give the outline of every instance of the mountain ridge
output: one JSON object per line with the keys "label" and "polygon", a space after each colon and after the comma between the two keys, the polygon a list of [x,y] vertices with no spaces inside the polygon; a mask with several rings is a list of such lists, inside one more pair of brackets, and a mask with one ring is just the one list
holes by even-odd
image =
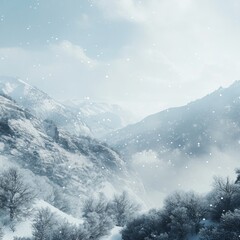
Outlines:
{"label": "mountain ridge", "polygon": [[[13,101],[1,95],[0,96],[0,157],[2,164],[9,162],[27,172],[33,175],[34,181],[39,177],[44,184],[45,192],[41,197],[45,200],[48,199],[50,194],[48,189],[58,189],[62,194],[67,196],[72,206],[82,204],[84,200],[100,192],[107,194],[113,194],[125,189],[135,194],[139,191],[138,188],[143,190],[142,186],[137,186],[132,183],[138,179],[128,169],[126,163],[122,160],[120,155],[107,145],[89,137],[72,135],[69,133],[58,128],[53,122],[39,120],[34,116],[20,107]],[[39,192],[43,192],[43,186],[34,186]],[[81,196],[81,201],[78,197]]]}
{"label": "mountain ridge", "polygon": [[47,120],[46,119],[54,121],[59,127],[76,134],[85,135],[92,135],[91,131],[85,122],[78,116],[74,114],[68,109],[66,107],[50,97],[48,94],[35,87],[34,87],[20,79],[13,78],[9,77],[0,77],[0,92],[10,96],[13,99],[22,107],[29,110],[32,114],[43,120]]}
{"label": "mountain ridge", "polygon": [[56,123],[58,127],[77,135],[92,136],[90,137],[100,138],[110,132],[121,128],[134,121],[132,115],[118,105],[92,101],[88,100],[82,101],[65,101],[61,102],[57,101],[40,89],[31,85],[20,79],[9,77],[0,77],[0,93],[10,96],[15,101],[22,107],[29,110],[34,115],[43,120],[50,120]]}
{"label": "mountain ridge", "polygon": [[[136,124],[130,125],[125,128],[119,130],[112,133],[106,137],[106,141],[112,144],[121,152],[128,156],[140,151],[149,150],[156,150],[160,155],[163,153],[169,153],[174,150],[179,150],[183,152],[187,155],[205,154],[210,153],[210,145],[220,149],[226,147],[227,144],[221,143],[220,139],[225,135],[230,138],[230,134],[234,138],[240,138],[240,134],[239,130],[240,124],[240,81],[237,81],[227,88],[220,88],[212,93],[202,98],[189,103],[186,105],[179,107],[167,109],[158,113],[152,114]],[[235,144],[239,142],[235,139]]]}

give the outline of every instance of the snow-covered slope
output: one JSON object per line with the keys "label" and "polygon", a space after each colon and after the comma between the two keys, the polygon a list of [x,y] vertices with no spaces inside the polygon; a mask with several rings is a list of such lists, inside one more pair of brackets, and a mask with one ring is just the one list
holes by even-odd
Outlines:
{"label": "snow-covered slope", "polygon": [[56,127],[54,123],[50,121],[43,121],[36,118],[29,112],[23,109],[10,99],[4,96],[0,96],[0,163],[1,169],[7,163],[17,166],[27,171],[24,175],[32,179],[31,182],[40,194],[43,199],[47,199],[51,197],[52,188],[59,191],[68,197],[69,201],[76,202],[71,206],[76,206],[82,203],[84,199],[99,192],[103,192],[108,196],[126,189],[133,193],[142,192],[141,184],[133,184],[137,181],[132,173],[128,169],[126,164],[116,152],[106,145],[89,137],[80,137],[74,136]]}
{"label": "snow-covered slope", "polygon": [[15,227],[15,231],[13,231],[8,227],[4,227],[3,230],[3,240],[14,240],[15,237],[31,238],[32,236],[32,227],[34,215],[35,212],[42,209],[47,209],[56,216],[59,220],[64,221],[72,225],[78,226],[82,224],[83,220],[78,218],[74,218],[74,217],[61,211],[50,204],[42,200],[36,200],[35,203],[32,208],[34,209],[33,213],[27,217],[24,221],[18,222],[17,222]]}
{"label": "snow-covered slope", "polygon": [[65,106],[69,108],[74,112],[80,115],[84,120],[93,132],[94,136],[100,138],[112,131],[122,128],[135,121],[135,119],[131,113],[125,110],[121,106],[114,104],[110,104],[99,102],[95,102],[88,99],[84,101],[70,100],[64,102]]}
{"label": "snow-covered slope", "polygon": [[75,114],[66,107],[53,99],[45,93],[37,88],[30,85],[19,79],[7,77],[0,77],[0,92],[9,96],[13,99],[22,107],[29,110],[32,114],[40,119],[44,120],[46,119],[54,121],[58,127],[60,127],[68,131],[78,135],[91,135],[91,131],[79,114]]}
{"label": "snow-covered slope", "polygon": [[240,81],[237,81],[228,88],[221,88],[209,95],[199,100],[192,102],[185,106],[166,110],[148,117],[136,124],[130,125],[109,135],[107,139],[109,143],[114,144],[120,152],[132,155],[137,152],[141,152],[145,150],[154,150],[160,155],[168,156],[168,154],[174,151],[180,152],[187,156],[198,156],[204,154],[210,154],[212,148],[218,149],[222,151],[229,147],[238,149],[240,140]]}

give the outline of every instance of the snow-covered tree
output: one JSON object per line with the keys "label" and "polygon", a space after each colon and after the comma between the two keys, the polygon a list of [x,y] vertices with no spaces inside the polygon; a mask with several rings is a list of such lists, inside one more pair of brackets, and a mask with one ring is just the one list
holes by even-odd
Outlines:
{"label": "snow-covered tree", "polygon": [[20,216],[27,213],[29,207],[33,200],[35,196],[33,192],[29,186],[23,181],[23,177],[16,168],[10,168],[2,173],[0,176],[0,203],[1,207],[9,212],[9,216],[11,221]]}
{"label": "snow-covered tree", "polygon": [[60,191],[58,188],[54,188],[50,197],[49,198],[49,203],[50,203],[55,207],[64,212],[68,213],[70,212],[70,208],[69,203],[65,194],[61,192]]}
{"label": "snow-covered tree", "polygon": [[102,215],[100,215],[95,212],[90,212],[92,213],[88,213],[86,218],[85,227],[88,232],[90,236],[90,239],[94,239],[97,240],[106,235],[109,234],[110,229],[112,229],[113,225],[112,219],[106,214]]}
{"label": "snow-covered tree", "polygon": [[108,213],[109,209],[109,202],[105,196],[104,194],[99,194],[99,197],[97,198],[91,197],[85,201],[82,209],[83,217],[87,217],[88,214],[92,212],[94,212],[100,215],[107,213]]}
{"label": "snow-covered tree", "polygon": [[201,229],[199,233],[199,239],[202,240],[222,240],[225,238],[221,238],[223,234],[223,231],[218,229],[216,226],[208,226],[206,227]]}
{"label": "snow-covered tree", "polygon": [[34,219],[32,227],[33,229],[33,234],[34,240],[48,240],[52,239],[53,233],[57,228],[57,222],[53,213],[47,208],[43,208],[38,211]]}
{"label": "snow-covered tree", "polygon": [[51,240],[88,240],[89,238],[88,232],[86,230],[83,226],[78,226],[80,227],[73,226],[67,222],[64,221],[64,222],[58,224],[58,227],[54,230],[53,231]]}
{"label": "snow-covered tree", "polygon": [[205,206],[203,198],[192,192],[185,193],[183,192],[177,192],[167,197],[164,203],[164,208],[160,211],[152,210],[147,214],[137,218],[128,223],[124,229],[122,233],[123,240],[131,240],[136,239],[140,240],[153,239],[176,240],[184,240],[189,238],[187,237],[197,234],[201,226],[201,222],[205,216],[207,210]]}
{"label": "snow-covered tree", "polygon": [[156,239],[161,236],[164,240],[163,235],[166,239],[167,233],[166,235],[167,227],[167,223],[169,222],[165,215],[163,211],[160,211],[152,210],[147,214],[145,214],[136,218],[129,222],[127,224],[123,230],[122,235],[122,239],[125,240],[132,240],[136,239],[141,240],[152,239]]}
{"label": "snow-covered tree", "polygon": [[225,230],[224,231],[225,233],[228,237],[228,239],[233,239],[231,240],[239,239],[240,233],[240,210],[238,209],[237,209],[233,212],[228,212],[224,215],[222,215],[220,222],[219,229]]}
{"label": "snow-covered tree", "polygon": [[214,179],[213,189],[208,198],[211,214],[212,219],[215,220],[219,221],[222,215],[223,214],[227,213],[229,211],[234,211],[235,209],[240,207],[240,184],[234,184],[236,183],[230,181],[229,178],[224,179],[218,177]]}
{"label": "snow-covered tree", "polygon": [[206,227],[201,230],[199,235],[201,240],[238,240],[240,235],[240,210],[237,209],[233,212],[230,211],[225,214],[223,214],[218,225]]}
{"label": "snow-covered tree", "polygon": [[71,240],[75,238],[76,240],[77,238],[76,233],[76,229],[72,227],[67,223],[65,223],[61,224],[55,231],[53,231],[51,240]]}
{"label": "snow-covered tree", "polygon": [[122,226],[126,225],[127,222],[132,220],[133,218],[137,216],[140,209],[140,205],[135,202],[129,197],[128,193],[124,191],[121,195],[115,195],[113,200],[111,203],[111,208],[113,216],[115,220],[117,226]]}
{"label": "snow-covered tree", "polygon": [[185,229],[189,228],[188,229],[189,234],[195,234],[199,231],[202,219],[206,217],[207,211],[206,205],[203,198],[199,196],[193,192],[186,192],[188,193],[181,192],[177,192],[173,194],[166,198],[164,208],[166,212],[166,215],[170,216],[171,219],[169,225],[171,229],[175,224],[174,228],[177,228],[177,224],[182,224],[182,221],[184,221],[188,224],[188,228],[187,226],[181,226]]}
{"label": "snow-covered tree", "polygon": [[103,194],[101,194],[98,199],[92,198],[88,199],[85,203],[83,209],[83,216],[85,220],[85,227],[89,233],[90,237],[90,239],[98,239],[102,236],[107,235],[109,231],[113,226],[113,221],[111,217],[109,215],[109,204],[106,198]]}
{"label": "snow-covered tree", "polygon": [[177,207],[171,211],[171,215],[170,216],[171,222],[168,224],[170,229],[169,234],[171,237],[171,239],[180,240],[186,239],[186,237],[192,230],[192,225],[194,224],[191,219],[190,219],[187,211],[188,211],[186,207]]}

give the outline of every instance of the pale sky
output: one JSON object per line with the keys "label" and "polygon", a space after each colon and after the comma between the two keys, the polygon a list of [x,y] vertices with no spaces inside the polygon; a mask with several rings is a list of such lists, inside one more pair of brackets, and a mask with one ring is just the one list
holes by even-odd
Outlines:
{"label": "pale sky", "polygon": [[234,0],[90,0],[0,0],[0,75],[18,77],[36,86],[45,91],[51,96],[58,100],[89,98],[96,101],[103,101],[113,103],[119,103],[141,116],[160,111],[166,108],[182,105],[210,93],[221,86],[225,87],[240,78],[240,0]]}

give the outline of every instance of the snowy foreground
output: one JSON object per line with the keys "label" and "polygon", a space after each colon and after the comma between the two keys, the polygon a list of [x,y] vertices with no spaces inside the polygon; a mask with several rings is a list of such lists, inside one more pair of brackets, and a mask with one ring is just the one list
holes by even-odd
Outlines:
{"label": "snowy foreground", "polygon": [[[16,229],[14,232],[9,229],[10,228],[5,229],[4,234],[3,240],[13,240],[15,236],[20,237],[32,237],[32,219],[28,219],[16,225]],[[84,222],[80,219],[75,218],[70,215],[67,214],[54,207],[50,204],[42,200],[38,200],[33,207],[36,211],[42,208],[47,208],[53,213],[63,220],[65,220],[71,224],[78,225],[83,223]]]}
{"label": "snowy foreground", "polygon": [[[7,228],[4,229],[4,235],[3,240],[13,240],[15,236],[20,237],[32,237],[32,219],[26,219],[26,220],[16,225],[16,230],[13,232],[11,229]],[[72,216],[63,212],[46,202],[42,200],[37,200],[33,208],[37,210],[41,209],[42,208],[47,208],[58,217],[63,220],[65,220],[69,223],[77,226],[83,223],[83,220],[75,218]],[[114,227],[116,228],[113,228],[109,236],[104,237],[100,240],[121,240],[121,236],[120,232],[122,228],[118,227]]]}

